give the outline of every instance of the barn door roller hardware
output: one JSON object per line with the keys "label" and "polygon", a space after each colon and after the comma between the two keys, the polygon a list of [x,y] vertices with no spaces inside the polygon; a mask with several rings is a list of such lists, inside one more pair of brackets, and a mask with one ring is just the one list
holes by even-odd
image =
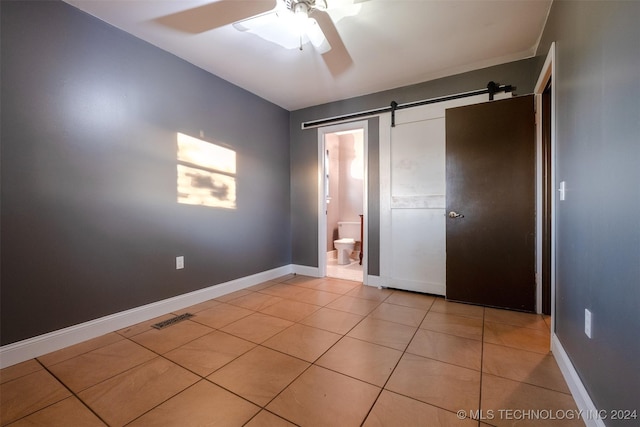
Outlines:
{"label": "barn door roller hardware", "polygon": [[389,106],[328,118],[313,121],[303,122],[301,126],[303,130],[327,125],[331,124],[347,122],[388,112],[391,112],[391,126],[395,128],[395,112],[399,110],[463,98],[473,96],[485,94],[489,94],[489,100],[493,100],[496,93],[505,92],[512,92],[517,88],[511,85],[503,85],[490,81],[485,89],[481,89],[467,92],[444,96],[418,101],[399,104],[393,100]]}

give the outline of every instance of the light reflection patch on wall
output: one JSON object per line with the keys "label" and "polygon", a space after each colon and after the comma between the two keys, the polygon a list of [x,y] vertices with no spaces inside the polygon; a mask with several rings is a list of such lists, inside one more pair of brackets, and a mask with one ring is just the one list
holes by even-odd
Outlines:
{"label": "light reflection patch on wall", "polygon": [[232,209],[236,209],[236,183],[235,179],[236,167],[236,154],[233,150],[202,140],[178,133],[177,198],[178,203]]}

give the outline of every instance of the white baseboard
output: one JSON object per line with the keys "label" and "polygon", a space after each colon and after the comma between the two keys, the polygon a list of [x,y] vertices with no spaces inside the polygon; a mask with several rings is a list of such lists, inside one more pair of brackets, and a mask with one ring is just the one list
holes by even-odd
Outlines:
{"label": "white baseboard", "polygon": [[4,368],[99,336],[191,306],[242,289],[295,272],[297,266],[287,265],[281,267],[219,284],[195,291],[114,314],[7,345],[0,347],[0,368]]}
{"label": "white baseboard", "polygon": [[603,420],[597,417],[598,411],[590,397],[579,376],[568,356],[555,333],[552,335],[552,352],[555,358],[574,399],[578,409],[583,415],[583,420],[587,427],[605,427]]}
{"label": "white baseboard", "polygon": [[320,277],[319,268],[317,267],[313,267],[298,265],[292,265],[292,271],[293,273],[312,277]]}

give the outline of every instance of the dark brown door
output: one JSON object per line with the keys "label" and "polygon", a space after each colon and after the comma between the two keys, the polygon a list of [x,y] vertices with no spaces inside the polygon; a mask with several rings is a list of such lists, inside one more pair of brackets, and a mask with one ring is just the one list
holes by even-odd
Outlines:
{"label": "dark brown door", "polygon": [[446,110],[446,184],[447,192],[446,247],[447,251],[446,270],[446,297],[451,300],[533,312],[535,304],[535,133],[533,96],[525,96]]}

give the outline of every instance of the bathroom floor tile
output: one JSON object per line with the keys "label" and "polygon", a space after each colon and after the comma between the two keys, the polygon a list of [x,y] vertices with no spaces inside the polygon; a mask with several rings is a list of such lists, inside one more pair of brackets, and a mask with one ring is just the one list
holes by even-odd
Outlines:
{"label": "bathroom floor tile", "polygon": [[106,425],[92,412],[75,397],[71,396],[52,405],[38,411],[12,424],[12,427],[42,426],[53,427],[67,427],[71,426],[94,427],[106,427]]}
{"label": "bathroom floor tile", "polygon": [[498,426],[537,426],[542,425],[554,427],[575,426],[585,426],[584,421],[580,419],[566,419],[556,420],[550,419],[542,420],[531,417],[530,419],[520,416],[509,415],[505,410],[518,410],[525,411],[546,410],[554,414],[558,411],[578,411],[573,399],[570,395],[532,385],[484,374],[482,384],[482,397],[481,408],[485,414],[493,413],[494,417],[484,420],[488,423]]}
{"label": "bathroom floor tile", "polygon": [[483,372],[497,376],[531,384],[565,393],[570,393],[563,376],[555,360],[551,354],[544,354],[486,343],[484,344],[483,367]]}
{"label": "bathroom floor tile", "polygon": [[208,375],[253,348],[255,344],[220,331],[215,331],[188,343],[165,354],[164,357],[203,377]]}
{"label": "bathroom floor tile", "polygon": [[258,346],[246,353],[209,376],[209,380],[256,404],[263,406],[269,402],[309,366],[309,363],[273,350]]}
{"label": "bathroom floor tile", "polygon": [[350,331],[353,327],[361,321],[365,317],[358,315],[342,311],[326,308],[322,308],[302,320],[301,319],[300,323],[343,335]]}
{"label": "bathroom floor tile", "polygon": [[339,425],[345,427],[361,425],[379,393],[379,388],[357,380],[314,365],[307,370],[269,404],[267,409],[298,425],[315,426]]}
{"label": "bathroom floor tile", "polygon": [[538,314],[518,312],[491,308],[485,308],[485,321],[507,324],[522,327],[548,331],[549,329],[542,316]]}
{"label": "bathroom floor tile", "polygon": [[470,339],[447,334],[440,333],[424,329],[419,329],[406,350],[409,353],[476,370],[480,370],[481,366],[482,352],[482,342]]}
{"label": "bathroom floor tile", "polygon": [[455,413],[394,393],[384,390],[380,396],[362,427],[410,426],[449,427],[477,427],[477,421],[468,419],[459,419]]}
{"label": "bathroom floor tile", "polygon": [[429,311],[426,316],[420,327],[421,328],[471,339],[482,340],[483,334],[483,321],[478,319]]}
{"label": "bathroom floor tile", "polygon": [[109,345],[75,357],[49,367],[53,374],[73,391],[78,392],[117,375],[125,371],[155,358],[156,354],[141,346],[129,340],[122,340]]}
{"label": "bathroom floor tile", "polygon": [[162,329],[155,329],[153,328],[146,332],[134,336],[129,339],[159,354],[163,354],[206,334],[210,333],[213,329],[204,325],[188,320],[184,320]]}
{"label": "bathroom floor tile", "polygon": [[270,348],[310,362],[313,362],[325,352],[341,338],[341,335],[301,324],[294,324],[294,325],[277,334],[263,343],[263,345]]}
{"label": "bathroom floor tile", "polygon": [[443,298],[437,298],[430,310],[431,312],[435,312],[479,319],[483,319],[485,307],[468,304],[466,304],[448,301]]}
{"label": "bathroom floor tile", "polygon": [[196,316],[192,317],[190,320],[210,327],[215,329],[219,329],[229,324],[254,313],[254,311],[225,303],[221,303],[214,307],[197,313]]}
{"label": "bathroom floor tile", "polygon": [[230,334],[258,344],[270,338],[293,324],[291,321],[284,319],[260,313],[256,313],[229,324],[220,330]]}
{"label": "bathroom floor tile", "polygon": [[369,315],[369,317],[412,326],[418,327],[421,323],[427,313],[427,309],[421,309],[386,303],[383,302],[373,311]]}
{"label": "bathroom floor tile", "polygon": [[283,300],[266,308],[261,310],[260,312],[266,314],[285,319],[294,322],[296,322],[308,316],[321,308],[315,305],[305,303],[297,301],[287,300]]}
{"label": "bathroom floor tile", "polygon": [[399,363],[385,387],[389,390],[453,412],[460,410],[475,410],[479,409],[480,389],[480,372],[411,354],[405,353]]}
{"label": "bathroom floor tile", "polygon": [[344,311],[363,316],[367,315],[377,307],[381,303],[377,301],[348,296],[342,296],[326,306],[328,308]]}
{"label": "bathroom floor tile", "polygon": [[78,397],[82,400],[110,425],[123,425],[132,421],[141,415],[188,387],[197,382],[200,378],[196,375],[173,363],[161,357],[154,359],[79,393]]}
{"label": "bathroom floor tile", "polygon": [[419,293],[403,291],[395,291],[384,301],[387,303],[399,305],[416,308],[424,310],[429,310],[433,304],[436,298],[432,296]]}
{"label": "bathroom floor tile", "polygon": [[195,427],[204,426],[241,426],[254,416],[261,408],[205,380],[202,380],[148,412],[128,425],[142,427],[163,425],[168,426],[191,426]]}
{"label": "bathroom floor tile", "polygon": [[485,321],[484,336],[484,341],[488,343],[496,344],[544,354],[548,354],[550,350],[550,332],[547,330],[534,329]]}
{"label": "bathroom floor tile", "polygon": [[381,387],[385,384],[403,353],[397,350],[371,343],[347,337],[344,337],[323,355],[315,364],[369,383]]}
{"label": "bathroom floor tile", "polygon": [[0,419],[2,426],[64,399],[71,396],[70,392],[48,372],[44,370],[39,370],[4,383],[0,385]]}
{"label": "bathroom floor tile", "polygon": [[366,318],[350,331],[347,336],[380,345],[403,351],[405,349],[415,333],[417,328],[377,319]]}

